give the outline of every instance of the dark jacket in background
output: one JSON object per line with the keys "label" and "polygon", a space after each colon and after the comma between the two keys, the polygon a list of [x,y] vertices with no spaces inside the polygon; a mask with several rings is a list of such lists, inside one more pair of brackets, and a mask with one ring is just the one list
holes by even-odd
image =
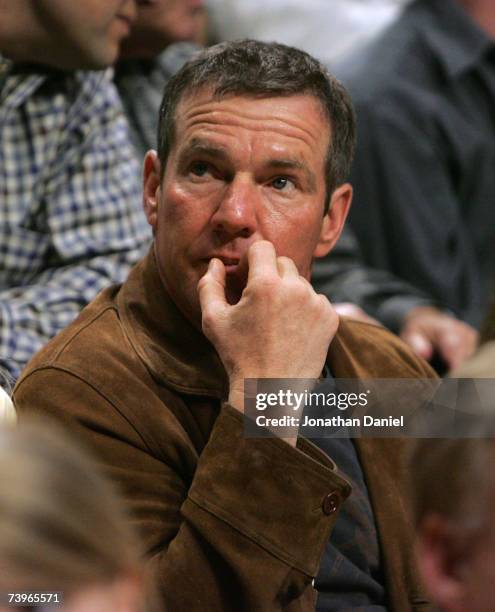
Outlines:
{"label": "dark jacket in background", "polygon": [[365,261],[370,265],[387,270],[421,289],[466,321],[478,327],[482,321],[494,283],[495,233],[495,45],[455,0],[416,0],[390,28],[369,48],[348,60],[336,73],[351,90],[358,117],[358,148],[351,179],[356,191],[349,219],[359,241]]}

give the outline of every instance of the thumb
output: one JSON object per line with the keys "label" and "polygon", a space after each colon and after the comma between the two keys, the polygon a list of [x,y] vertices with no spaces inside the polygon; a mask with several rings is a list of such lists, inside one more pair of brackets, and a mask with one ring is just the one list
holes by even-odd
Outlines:
{"label": "thumb", "polygon": [[213,257],[209,263],[208,270],[198,283],[198,291],[201,310],[203,315],[207,312],[215,312],[223,309],[228,306],[225,295],[225,267],[222,261]]}
{"label": "thumb", "polygon": [[411,347],[414,352],[421,357],[427,361],[428,361],[432,358],[434,350],[433,346],[431,342],[426,336],[419,332],[409,332],[401,335],[402,340]]}

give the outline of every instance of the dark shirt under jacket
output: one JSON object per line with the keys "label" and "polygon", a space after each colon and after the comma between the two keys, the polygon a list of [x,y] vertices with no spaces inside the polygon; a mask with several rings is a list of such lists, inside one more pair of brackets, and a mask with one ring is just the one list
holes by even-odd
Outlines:
{"label": "dark shirt under jacket", "polygon": [[[364,475],[353,441],[339,433],[340,437],[330,437],[332,431],[328,430],[328,437],[311,440],[336,464],[340,474],[352,485],[352,492],[343,504],[330,538],[325,549],[314,585],[318,592],[316,612],[337,612],[348,611],[373,612],[386,612],[385,604],[386,598],[376,524]],[[341,411],[331,408],[322,408],[315,405],[305,407],[304,414],[309,417],[334,416]],[[313,392],[327,394],[337,391],[334,379],[326,366],[324,380]]]}
{"label": "dark shirt under jacket", "polygon": [[375,521],[362,469],[352,439],[345,438],[324,438],[311,440],[336,462],[340,472],[352,486],[352,493],[344,503],[328,543],[325,549],[315,583],[318,593],[316,612],[337,612],[348,611],[373,612],[386,612],[386,597]]}
{"label": "dark shirt under jacket", "polygon": [[358,113],[358,149],[352,175],[355,197],[351,212],[351,223],[358,237],[367,264],[387,269],[424,290],[471,323],[479,326],[493,283],[493,264],[495,257],[495,45],[454,0],[416,0],[372,47],[339,68],[336,73],[350,88]]}

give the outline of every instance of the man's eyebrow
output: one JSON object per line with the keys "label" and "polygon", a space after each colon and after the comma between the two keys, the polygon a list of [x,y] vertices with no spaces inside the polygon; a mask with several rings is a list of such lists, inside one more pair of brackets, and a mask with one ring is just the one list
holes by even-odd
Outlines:
{"label": "man's eyebrow", "polygon": [[[179,164],[183,164],[191,157],[197,155],[201,155],[221,161],[228,161],[229,157],[227,150],[224,148],[207,140],[195,137],[181,149],[179,156]],[[316,175],[309,169],[307,165],[298,159],[285,157],[283,158],[271,158],[266,163],[266,167],[276,170],[283,170],[287,171],[294,170],[302,171],[305,176],[308,183],[308,186],[311,191],[316,191]]]}
{"label": "man's eyebrow", "polygon": [[267,161],[267,166],[274,169],[285,170],[295,170],[302,171],[307,179],[309,188],[313,191],[316,190],[316,177],[314,173],[310,170],[306,164],[297,159],[289,158],[283,158],[279,159],[275,158]]}
{"label": "man's eyebrow", "polygon": [[180,152],[179,157],[179,164],[194,155],[202,155],[222,161],[226,161],[228,158],[227,150],[222,147],[202,139],[197,138],[193,138],[190,142],[185,145]]}

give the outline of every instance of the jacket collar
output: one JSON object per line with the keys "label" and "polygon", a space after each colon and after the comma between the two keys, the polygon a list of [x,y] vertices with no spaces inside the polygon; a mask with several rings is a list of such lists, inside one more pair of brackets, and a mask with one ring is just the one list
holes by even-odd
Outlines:
{"label": "jacket collar", "polygon": [[423,0],[412,5],[410,11],[418,11],[420,17],[422,34],[441,62],[450,78],[454,78],[477,65],[484,53],[494,47],[494,43],[490,38],[474,21],[456,0]]}
{"label": "jacket collar", "polygon": [[137,353],[157,382],[171,387],[179,392],[225,399],[228,394],[228,382],[226,373],[216,351],[200,330],[193,326],[180,312],[163,285],[159,275],[153,245],[149,252],[133,269],[118,295],[117,302],[124,327]]}

